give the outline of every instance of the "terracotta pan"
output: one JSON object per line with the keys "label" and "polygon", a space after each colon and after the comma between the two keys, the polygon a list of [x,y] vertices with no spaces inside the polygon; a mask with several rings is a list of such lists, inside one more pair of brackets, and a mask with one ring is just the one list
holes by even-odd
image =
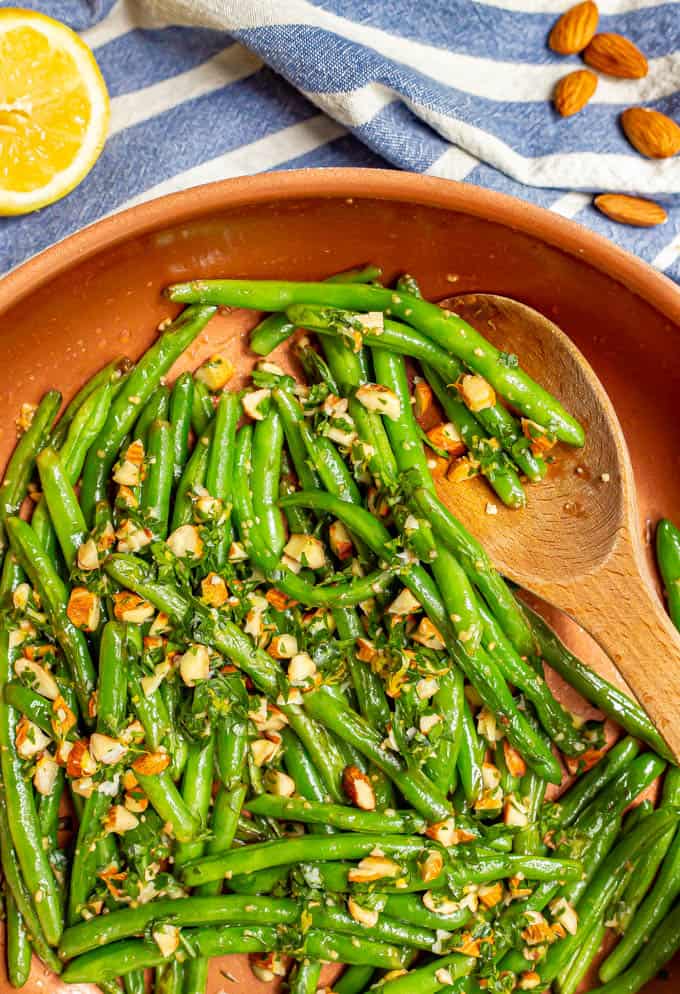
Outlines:
{"label": "terracotta pan", "polygon": [[[680,451],[677,445],[677,407],[680,394],[680,290],[667,279],[627,253],[570,221],[520,201],[471,186],[398,172],[330,169],[276,173],[220,182],[166,197],[104,220],[43,253],[0,281],[0,466],[4,464],[15,440],[14,422],[20,402],[36,400],[48,387],[58,386],[68,400],[83,380],[109,359],[122,353],[135,357],[153,340],[158,323],[174,309],[158,295],[164,284],[189,277],[240,276],[314,279],[368,261],[382,265],[388,278],[407,270],[418,277],[426,295],[434,299],[473,290],[507,294],[544,312],[568,332],[595,367],[614,401],[630,447],[640,498],[640,527],[645,534],[661,514],[677,514],[680,507]],[[251,366],[244,340],[250,317],[237,313],[219,317],[188,358],[193,365],[218,343],[237,357],[242,375]],[[254,980],[246,965],[230,961],[228,970],[241,980],[234,982],[215,969],[209,992],[266,992],[271,988]],[[609,676],[608,664],[583,636],[562,620],[560,629]],[[65,988],[36,966],[26,990],[49,994]],[[680,972],[676,964],[673,981],[658,981],[648,989],[660,993],[680,989]],[[6,980],[0,976],[0,992],[10,990]]]}

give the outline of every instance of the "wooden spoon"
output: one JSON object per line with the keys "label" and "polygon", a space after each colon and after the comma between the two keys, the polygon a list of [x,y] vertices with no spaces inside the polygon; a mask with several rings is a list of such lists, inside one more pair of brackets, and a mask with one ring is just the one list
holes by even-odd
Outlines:
{"label": "wooden spoon", "polygon": [[584,426],[587,440],[584,449],[576,450],[561,446],[555,450],[556,461],[541,484],[527,484],[527,509],[507,510],[480,477],[463,483],[438,482],[440,497],[486,547],[499,570],[522,587],[567,613],[594,637],[613,662],[676,756],[680,758],[680,638],[665,611],[647,557],[638,508],[632,467],[620,423],[604,388],[579,350],[555,324],[533,309],[508,298],[486,294],[466,294],[446,300],[443,305],[459,314],[502,350],[518,354],[523,368],[556,396]]}

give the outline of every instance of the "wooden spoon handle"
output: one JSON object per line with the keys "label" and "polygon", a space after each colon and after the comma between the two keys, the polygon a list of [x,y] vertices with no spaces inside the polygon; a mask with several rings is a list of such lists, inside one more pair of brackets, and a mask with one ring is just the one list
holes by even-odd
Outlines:
{"label": "wooden spoon handle", "polygon": [[616,570],[610,562],[606,568],[581,578],[572,585],[563,587],[559,605],[590,633],[607,653],[679,761],[680,757],[680,636],[667,615],[651,583],[631,570]]}

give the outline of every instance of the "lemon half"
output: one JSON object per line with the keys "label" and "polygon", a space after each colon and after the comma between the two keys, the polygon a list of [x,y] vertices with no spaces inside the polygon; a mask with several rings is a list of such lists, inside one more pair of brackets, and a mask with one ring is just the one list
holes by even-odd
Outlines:
{"label": "lemon half", "polygon": [[91,51],[70,28],[40,13],[12,8],[0,9],[0,216],[28,213],[53,202],[68,194],[88,173],[101,153],[108,129],[109,101],[106,85]]}

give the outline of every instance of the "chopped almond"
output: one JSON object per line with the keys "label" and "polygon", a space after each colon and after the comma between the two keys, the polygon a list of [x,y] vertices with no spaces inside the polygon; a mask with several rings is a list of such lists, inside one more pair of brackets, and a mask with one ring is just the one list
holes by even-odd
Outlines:
{"label": "chopped almond", "polygon": [[40,695],[50,700],[55,701],[60,695],[60,691],[55,679],[45,667],[34,661],[25,657],[21,657],[15,661],[14,667],[16,674],[20,676],[30,675],[30,686]]}
{"label": "chopped almond", "polygon": [[521,974],[518,986],[521,991],[534,990],[542,984],[541,976],[535,971],[527,971]]}
{"label": "chopped almond", "polygon": [[491,884],[481,885],[478,889],[478,895],[479,899],[484,906],[489,909],[495,906],[501,902],[503,898],[503,886],[500,880]]}
{"label": "chopped almond", "polygon": [[350,533],[344,524],[340,521],[336,520],[329,526],[329,542],[331,550],[336,557],[341,561],[345,561],[352,558],[354,553],[354,549]]}
{"label": "chopped almond", "polygon": [[578,913],[570,903],[563,897],[559,897],[550,902],[548,908],[553,920],[561,925],[571,935],[575,935],[578,929]]}
{"label": "chopped almond", "polygon": [[448,847],[464,843],[472,840],[477,837],[472,833],[465,829],[455,827],[455,819],[452,817],[443,821],[430,825],[425,831],[426,835],[436,841],[448,848]]}
{"label": "chopped almond", "polygon": [[227,357],[221,354],[215,354],[200,367],[194,374],[196,379],[204,383],[210,391],[215,392],[223,389],[233,376],[235,371],[235,366]]}
{"label": "chopped almond", "polygon": [[99,556],[96,542],[91,537],[79,546],[77,553],[77,562],[78,568],[84,571],[93,571],[99,568]]}
{"label": "chopped almond", "polygon": [[431,443],[437,448],[443,450],[453,457],[457,457],[463,455],[466,450],[466,446],[461,437],[456,427],[450,422],[442,422],[430,429],[426,434]]}
{"label": "chopped almond", "polygon": [[124,591],[113,594],[114,609],[114,614],[117,620],[130,623],[143,624],[148,621],[153,617],[155,610],[151,604],[135,593],[127,591]]}
{"label": "chopped almond", "polygon": [[112,805],[108,812],[104,821],[104,827],[107,832],[121,835],[135,828],[140,823],[135,814],[122,805]]}
{"label": "chopped almond", "polygon": [[112,548],[115,543],[115,532],[113,526],[113,524],[108,520],[100,533],[96,541],[96,547],[99,552],[105,552]]}
{"label": "chopped almond", "polygon": [[254,740],[250,743],[250,747],[254,762],[257,767],[261,767],[272,760],[278,751],[278,745],[269,739],[263,738],[259,738]]}
{"label": "chopped almond", "polygon": [[429,618],[424,617],[421,620],[415,632],[411,634],[411,639],[416,642],[426,647],[440,652],[445,647],[445,643],[441,633]]}
{"label": "chopped almond", "polygon": [[385,857],[373,856],[367,856],[360,861],[357,866],[351,868],[348,873],[348,880],[352,883],[368,883],[387,878],[393,878],[399,876],[401,872],[400,866],[393,861]]}
{"label": "chopped almond", "polygon": [[242,404],[244,412],[247,416],[255,420],[263,420],[265,416],[264,410],[271,393],[269,389],[263,388],[245,394],[242,399]]}
{"label": "chopped almond", "polygon": [[74,744],[68,755],[66,766],[67,773],[69,777],[74,778],[88,777],[95,773],[97,769],[97,765],[89,750],[89,744],[87,740],[83,739],[79,739]]}
{"label": "chopped almond", "polygon": [[501,776],[499,769],[494,764],[487,762],[483,762],[482,767],[482,780],[485,788],[492,791],[497,789],[500,786]]}
{"label": "chopped almond", "polygon": [[284,611],[297,605],[298,602],[290,598],[283,592],[274,588],[269,588],[265,596],[266,601],[276,610],[280,611]]}
{"label": "chopped almond", "polygon": [[200,681],[207,680],[210,674],[210,656],[207,646],[198,643],[190,646],[184,654],[179,657],[179,672],[184,683],[188,686],[193,687]]}
{"label": "chopped almond", "polygon": [[285,634],[281,634],[273,637],[268,647],[268,652],[276,659],[291,659],[298,653],[298,645],[297,640],[293,635]]}
{"label": "chopped almond", "polygon": [[565,757],[565,761],[568,771],[572,775],[576,775],[579,771],[586,772],[598,763],[607,750],[603,749],[588,749],[577,757]]}
{"label": "chopped almond", "polygon": [[119,485],[131,488],[138,486],[141,482],[142,476],[142,467],[125,458],[117,464],[112,475],[113,481]]}
{"label": "chopped almond", "polygon": [[33,783],[35,788],[38,793],[44,796],[49,796],[53,793],[59,771],[59,766],[53,757],[47,752],[43,752],[36,762],[33,778]]}
{"label": "chopped almond", "polygon": [[174,555],[178,558],[183,558],[190,557],[194,559],[200,559],[203,553],[203,543],[198,529],[195,525],[189,524],[185,524],[174,530],[168,537],[166,541],[168,546]]}
{"label": "chopped almond", "polygon": [[402,616],[406,616],[422,610],[421,604],[413,594],[405,586],[399,594],[391,603],[387,609],[387,614]]}
{"label": "chopped almond", "polygon": [[433,728],[437,726],[443,719],[441,714],[432,713],[432,714],[421,715],[419,719],[419,729],[422,734],[426,736],[431,732]]}
{"label": "chopped almond", "polygon": [[248,554],[242,544],[238,542],[232,542],[229,549],[228,556],[229,562],[240,562],[248,559]]}
{"label": "chopped almond", "polygon": [[433,393],[431,388],[427,382],[423,380],[418,380],[415,384],[413,393],[414,399],[414,412],[417,418],[423,418],[431,408],[433,400]]}
{"label": "chopped almond", "polygon": [[426,677],[417,681],[415,689],[417,697],[421,700],[427,700],[436,694],[439,689],[439,681],[434,677]]}
{"label": "chopped almond", "polygon": [[316,681],[318,677],[318,670],[312,658],[306,652],[295,654],[289,664],[287,673],[290,683],[295,687],[302,687]]}
{"label": "chopped almond", "polygon": [[147,808],[149,803],[147,798],[140,789],[132,791],[127,791],[124,796],[124,804],[126,808],[134,814],[142,814]]}
{"label": "chopped almond", "polygon": [[156,926],[152,932],[152,936],[162,955],[167,958],[173,955],[179,947],[180,943],[180,931],[178,927],[169,923],[164,923]]}
{"label": "chopped almond", "polygon": [[95,781],[89,776],[83,777],[71,780],[70,787],[73,792],[85,798],[89,797],[94,793],[95,787]]}
{"label": "chopped almond", "polygon": [[509,743],[507,739],[503,739],[503,750],[505,763],[510,774],[515,777],[521,777],[525,775],[526,771],[526,764],[520,753]]}
{"label": "chopped almond", "polygon": [[164,771],[170,764],[170,755],[166,752],[156,751],[158,752],[147,752],[138,757],[132,764],[132,768],[136,773],[147,776],[157,775]]}
{"label": "chopped almond", "polygon": [[550,926],[542,914],[537,911],[526,911],[525,917],[528,921],[527,926],[522,930],[521,935],[523,939],[530,947],[554,941],[555,937]]}
{"label": "chopped almond", "polygon": [[118,543],[117,547],[119,552],[136,552],[150,544],[153,539],[153,534],[150,529],[139,525],[128,519],[122,521],[116,532]]}
{"label": "chopped almond", "polygon": [[69,755],[73,748],[73,742],[67,740],[63,740],[58,743],[55,753],[55,760],[59,766],[66,767]]}
{"label": "chopped almond", "polygon": [[379,918],[379,912],[374,909],[363,907],[354,897],[350,896],[347,902],[348,911],[352,918],[359,923],[367,927],[375,927]]}
{"label": "chopped almond", "polygon": [[94,732],[90,738],[90,750],[95,760],[105,765],[112,765],[120,761],[127,751],[127,747],[116,739],[102,733]]}
{"label": "chopped almond", "polygon": [[447,480],[453,483],[464,482],[475,477],[479,474],[479,466],[476,461],[467,456],[462,456],[456,459],[451,463],[446,475]]}
{"label": "chopped almond", "polygon": [[496,402],[496,394],[490,383],[479,374],[464,374],[456,385],[466,406],[474,413],[494,406]]}
{"label": "chopped almond", "polygon": [[311,569],[320,569],[326,564],[326,557],[323,543],[316,536],[293,533],[284,547],[284,552],[294,560]]}
{"label": "chopped almond", "polygon": [[379,413],[393,420],[397,420],[401,412],[401,406],[398,396],[388,388],[379,384],[366,383],[360,386],[355,393],[356,398],[367,410]]}
{"label": "chopped almond", "polygon": [[363,810],[371,811],[376,809],[376,800],[374,788],[368,775],[353,765],[349,765],[343,770],[342,781],[343,791],[353,805]]}
{"label": "chopped almond", "polygon": [[460,910],[460,904],[452,899],[441,895],[436,891],[427,891],[422,896],[423,905],[430,911],[437,914],[446,915],[450,915],[455,913]]}
{"label": "chopped almond", "polygon": [[530,448],[534,455],[539,456],[551,450],[555,445],[557,441],[556,436],[534,421],[526,418],[521,418],[521,425],[523,433],[527,439],[531,442]]}
{"label": "chopped almond", "polygon": [[361,661],[369,663],[376,659],[379,654],[372,641],[362,637],[356,638],[356,657]]}
{"label": "chopped almond", "polygon": [[140,439],[136,439],[127,448],[124,458],[130,462],[137,466],[142,466],[145,456],[145,452],[143,443]]}
{"label": "chopped almond", "polygon": [[260,982],[267,983],[272,983],[276,978],[285,976],[287,967],[285,962],[279,953],[274,952],[270,952],[265,954],[257,954],[249,956],[250,969]]}
{"label": "chopped almond", "polygon": [[428,883],[439,877],[444,867],[444,862],[442,854],[437,850],[432,850],[427,855],[424,861],[418,865],[421,878],[423,882]]}
{"label": "chopped almond", "polygon": [[[137,495],[131,487],[126,485],[120,485],[117,490],[116,501],[117,504],[133,509],[139,507],[139,500]],[[109,534],[113,537],[115,533],[110,522],[107,522],[105,531],[106,535],[104,539],[104,531],[100,540],[100,547],[102,540],[108,542],[109,538]],[[111,532],[107,531],[110,527]]]}
{"label": "chopped almond", "polygon": [[71,592],[67,607],[67,614],[70,621],[78,628],[87,632],[93,632],[98,628],[100,617],[100,601],[96,594],[83,587],[74,587]]}
{"label": "chopped almond", "polygon": [[227,602],[229,595],[226,584],[223,578],[214,572],[210,572],[201,582],[201,589],[202,599],[208,606],[218,608],[222,606]]}
{"label": "chopped almond", "polygon": [[520,799],[512,793],[505,796],[503,811],[503,820],[506,825],[510,827],[526,827],[529,822],[528,812]]}
{"label": "chopped almond", "polygon": [[277,796],[288,797],[292,797],[296,790],[296,785],[294,779],[282,771],[270,769],[264,774],[264,784],[269,792]]}

